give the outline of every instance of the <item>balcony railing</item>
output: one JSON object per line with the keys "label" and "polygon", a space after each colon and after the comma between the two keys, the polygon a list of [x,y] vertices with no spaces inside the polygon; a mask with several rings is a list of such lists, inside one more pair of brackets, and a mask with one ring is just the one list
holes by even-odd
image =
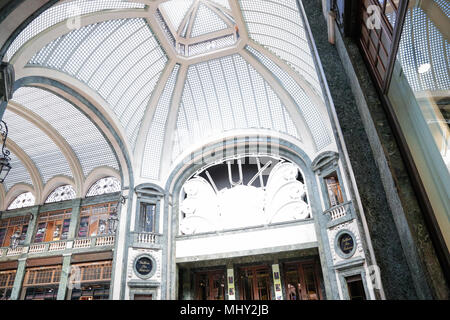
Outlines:
{"label": "balcony railing", "polygon": [[351,201],[348,201],[348,202],[337,205],[332,207],[323,213],[329,216],[331,221],[333,221],[344,217],[348,215],[349,213],[349,206],[351,203]]}
{"label": "balcony railing", "polygon": [[160,234],[156,233],[142,232],[137,232],[133,234],[133,239],[135,244],[140,245],[144,245],[148,244],[153,245],[159,244],[160,240]]}
{"label": "balcony railing", "polygon": [[81,238],[73,240],[64,240],[51,242],[39,243],[30,244],[29,246],[20,246],[13,249],[4,247],[5,248],[0,248],[0,257],[18,256],[24,253],[34,254],[38,254],[47,252],[51,252],[62,251],[68,249],[78,249],[96,247],[112,246],[115,242],[115,235],[108,235],[106,236],[101,236],[90,238]]}
{"label": "balcony railing", "polygon": [[44,243],[42,244],[34,244],[30,245],[28,253],[39,253],[47,251],[48,247],[48,244]]}
{"label": "balcony railing", "polygon": [[79,239],[75,239],[74,242],[73,247],[74,249],[85,248],[91,247],[92,243],[92,239],[90,238],[83,238]]}
{"label": "balcony railing", "polygon": [[96,239],[95,244],[95,246],[105,246],[114,245],[115,240],[115,236],[114,235],[110,235],[108,236],[103,236],[95,238]]}
{"label": "balcony railing", "polygon": [[56,242],[53,242],[49,244],[49,246],[48,251],[50,252],[62,250],[65,250],[67,246],[67,241],[60,241]]}
{"label": "balcony railing", "polygon": [[27,252],[28,247],[19,246],[21,247],[12,248],[8,248],[7,251],[6,256],[11,256],[20,255]]}

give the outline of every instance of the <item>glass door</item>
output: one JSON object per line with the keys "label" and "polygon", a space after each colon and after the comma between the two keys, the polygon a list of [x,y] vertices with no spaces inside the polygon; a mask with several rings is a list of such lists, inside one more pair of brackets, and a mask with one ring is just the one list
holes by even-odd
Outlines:
{"label": "glass door", "polygon": [[196,300],[224,300],[225,292],[225,270],[216,270],[212,271],[201,272],[195,273],[195,284]]}
{"label": "glass door", "polygon": [[318,264],[309,262],[310,263],[288,263],[284,264],[285,286],[287,300],[319,300],[323,298],[320,290],[320,279],[319,275]]}
{"label": "glass door", "polygon": [[267,266],[259,266],[253,267],[249,267],[241,268],[239,272],[240,286],[240,300],[271,300],[271,293],[270,288],[271,284],[270,279],[271,275],[270,270]]}

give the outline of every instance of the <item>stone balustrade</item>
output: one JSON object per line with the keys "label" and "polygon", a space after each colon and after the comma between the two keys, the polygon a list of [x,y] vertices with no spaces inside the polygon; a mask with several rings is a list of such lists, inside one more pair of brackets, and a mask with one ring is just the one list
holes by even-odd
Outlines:
{"label": "stone balustrade", "polygon": [[97,237],[96,239],[95,246],[105,246],[114,245],[115,240],[115,236],[113,235],[110,235],[108,236]]}
{"label": "stone balustrade", "polygon": [[48,251],[51,252],[56,251],[65,250],[67,245],[67,241],[57,241],[59,242],[54,242],[50,243]]}
{"label": "stone balustrade", "polygon": [[336,206],[332,207],[323,213],[329,215],[331,221],[333,221],[344,217],[348,215],[349,214],[348,210],[351,203],[351,201],[345,203],[343,203]]}
{"label": "stone balustrade", "polygon": [[91,247],[92,243],[92,239],[90,238],[84,238],[80,239],[76,239],[74,242],[73,247],[74,249],[85,248]]}
{"label": "stone balustrade", "polygon": [[41,243],[39,244],[34,244],[30,245],[28,253],[39,253],[47,251],[47,244],[43,243],[41,245]]}

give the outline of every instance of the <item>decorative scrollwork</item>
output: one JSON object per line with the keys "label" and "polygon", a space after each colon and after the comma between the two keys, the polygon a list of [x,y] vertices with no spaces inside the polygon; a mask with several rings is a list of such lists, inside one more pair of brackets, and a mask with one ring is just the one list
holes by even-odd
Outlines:
{"label": "decorative scrollwork", "polygon": [[70,199],[74,199],[76,197],[76,193],[72,186],[70,185],[64,185],[57,188],[50,194],[45,202],[46,203],[50,203],[68,200]]}
{"label": "decorative scrollwork", "polygon": [[93,184],[90,188],[86,195],[88,197],[105,194],[108,193],[112,193],[117,192],[121,190],[121,184],[119,180],[113,177],[104,177]]}
{"label": "decorative scrollwork", "polygon": [[2,158],[3,158],[9,161],[11,160],[10,155],[10,151],[5,147],[8,134],[8,128],[5,122],[2,120],[0,123],[0,133],[2,137]]}

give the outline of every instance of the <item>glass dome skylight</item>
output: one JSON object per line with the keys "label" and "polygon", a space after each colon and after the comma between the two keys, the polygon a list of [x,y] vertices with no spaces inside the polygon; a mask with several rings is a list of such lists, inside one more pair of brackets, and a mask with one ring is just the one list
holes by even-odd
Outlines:
{"label": "glass dome skylight", "polygon": [[161,4],[156,13],[158,22],[165,33],[168,40],[172,45],[178,54],[189,57],[224,48],[234,45],[238,39],[238,29],[236,23],[232,17],[232,13],[229,4],[227,0],[218,1],[206,0],[170,0]]}

